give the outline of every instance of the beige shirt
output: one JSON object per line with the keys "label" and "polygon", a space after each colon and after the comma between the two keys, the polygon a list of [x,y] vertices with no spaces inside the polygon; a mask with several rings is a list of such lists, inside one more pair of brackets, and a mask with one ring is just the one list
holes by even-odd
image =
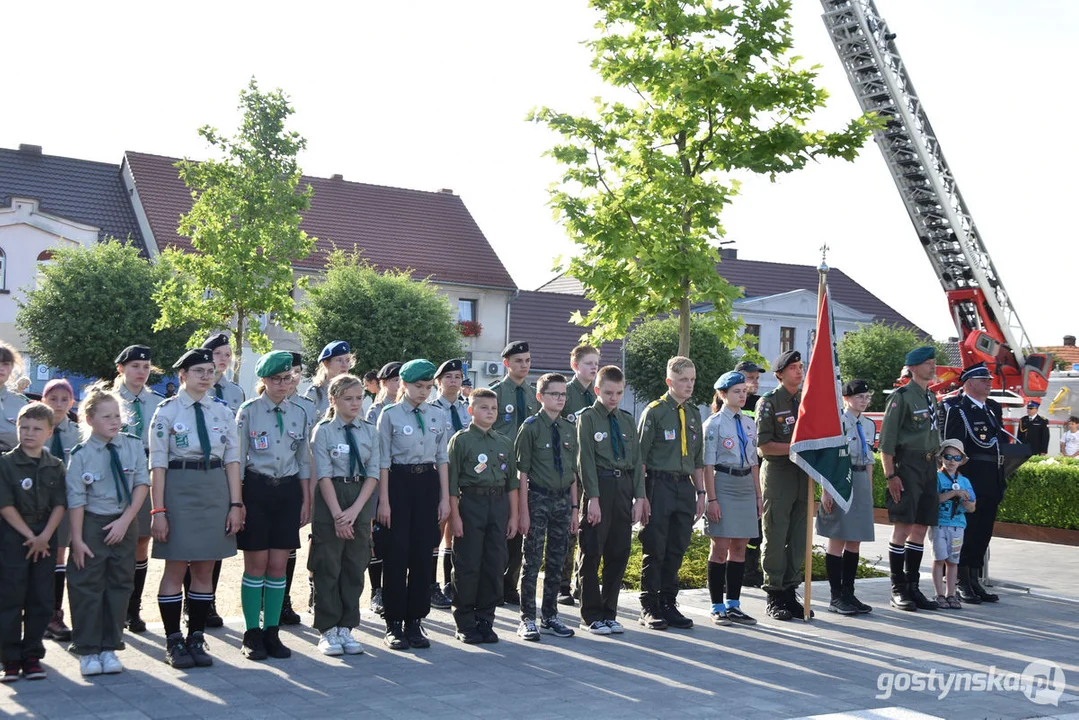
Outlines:
{"label": "beige shirt", "polygon": [[[85,507],[88,512],[100,515],[110,515],[122,513],[128,507],[128,497],[121,492],[118,496],[112,468],[111,459],[106,442],[92,435],[85,443],[78,445],[71,455],[66,477],[67,502],[70,509]],[[130,494],[139,485],[150,485],[146,456],[141,440],[133,435],[120,433],[111,442],[116,447],[123,469],[123,480]]]}
{"label": "beige shirt", "polygon": [[[320,479],[326,477],[352,477],[350,449],[346,437],[345,423],[338,417],[318,422],[312,435],[311,448],[315,463],[316,478]],[[354,427],[352,435],[359,452],[359,457],[363,465],[365,477],[378,478],[380,465],[380,443],[376,427],[357,416],[351,423]]]}
{"label": "beige shirt", "polygon": [[307,414],[300,405],[286,399],[279,405],[275,405],[263,394],[241,405],[236,421],[239,444],[239,455],[245,468],[275,478],[282,478],[297,475],[302,479],[310,478],[310,459],[307,441],[309,426]]}
{"label": "beige shirt", "polygon": [[[167,468],[170,460],[202,460],[203,456],[196,425],[195,402],[182,387],[176,395],[161,402],[153,417],[150,442],[150,468]],[[226,464],[240,461],[239,445],[235,420],[227,404],[215,399],[211,390],[198,402],[203,411],[210,446],[210,456],[221,460]]]}

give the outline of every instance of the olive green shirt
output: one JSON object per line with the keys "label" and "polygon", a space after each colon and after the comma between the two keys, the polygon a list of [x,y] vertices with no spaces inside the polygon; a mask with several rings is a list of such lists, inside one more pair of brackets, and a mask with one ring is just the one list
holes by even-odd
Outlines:
{"label": "olive green shirt", "polygon": [[[641,415],[638,429],[642,459],[645,467],[650,470],[681,474],[692,474],[695,470],[704,466],[703,453],[704,446],[700,410],[690,402],[679,405],[668,392],[660,399],[649,404]],[[682,420],[679,413],[680,407],[684,415],[686,454],[682,453]]]}
{"label": "olive green shirt", "polygon": [[[541,409],[536,397],[537,392],[534,386],[526,382],[522,385],[517,385],[511,378],[507,377],[491,385],[490,389],[496,393],[498,412],[492,429],[505,435],[510,438],[515,438],[520,427],[526,418],[534,414]],[[519,413],[517,406],[519,398],[517,392],[517,387],[521,387],[524,404]]]}
{"label": "olive green shirt", "polygon": [[[573,484],[577,467],[579,452],[575,420],[560,417],[552,421],[546,411],[541,411],[526,419],[517,436],[515,446],[517,469],[528,476],[530,487],[534,485],[548,490],[563,491]],[[557,425],[559,435],[562,471],[560,476],[556,468],[553,427]]]}
{"label": "olive green shirt", "polygon": [[[578,414],[577,425],[577,434],[579,449],[578,473],[588,498],[599,497],[598,470],[625,470],[629,477],[620,478],[623,482],[632,483],[633,498],[645,497],[639,442],[632,414],[618,408],[611,412],[599,400]],[[622,457],[615,459],[610,420],[612,416],[617,420],[624,450]]]}
{"label": "olive green shirt", "polygon": [[[781,385],[763,395],[756,406],[757,443],[759,448],[769,442],[791,443],[797,417],[797,404],[801,399],[801,389],[793,395]],[[789,453],[771,455],[760,452],[761,456],[775,467],[788,467],[792,469],[798,468],[789,458]]]}
{"label": "olive green shirt", "polygon": [[[43,451],[41,458],[33,458],[26,455],[19,446],[0,456],[0,507],[13,506],[26,523],[32,527],[46,522],[54,507],[66,507],[66,492],[65,469],[62,461]],[[7,522],[0,518],[0,523]]]}
{"label": "olive green shirt", "polygon": [[576,414],[582,410],[590,406],[595,402],[596,398],[593,388],[585,388],[575,374],[566,387],[566,391],[567,395],[565,404],[561,413],[563,417]]}
{"label": "olive green shirt", "polygon": [[503,487],[508,491],[517,490],[520,486],[513,449],[513,443],[510,438],[494,430],[484,431],[475,425],[470,425],[468,429],[455,433],[449,442],[449,492],[452,497],[459,497],[461,487]]}
{"label": "olive green shirt", "polygon": [[888,399],[879,438],[879,449],[882,453],[894,455],[903,450],[919,453],[927,453],[936,451],[941,441],[937,423],[937,410],[934,394],[913,383],[911,383],[896,390]]}

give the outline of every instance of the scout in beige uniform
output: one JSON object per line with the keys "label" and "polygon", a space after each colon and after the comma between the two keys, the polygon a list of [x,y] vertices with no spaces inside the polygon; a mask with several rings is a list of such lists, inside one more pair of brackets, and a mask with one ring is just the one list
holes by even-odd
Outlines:
{"label": "scout in beige uniform", "polygon": [[[443,410],[451,425],[451,435],[467,428],[471,421],[467,401],[460,397],[459,393],[463,379],[463,362],[460,358],[443,362],[436,372],[435,378],[438,391],[430,403]],[[443,522],[441,529],[441,546],[434,549],[433,555],[442,559],[444,586],[439,586],[437,582],[437,561],[433,566],[431,607],[438,609],[450,609],[452,600],[452,535],[447,517]]]}
{"label": "scout in beige uniform", "polygon": [[[216,375],[211,350],[189,350],[172,367],[179,371],[181,386],[177,395],[162,402],[152,420],[150,454],[153,506],[152,515],[153,557],[167,561],[159,588],[158,603],[167,638],[166,662],[176,668],[205,667],[213,664],[204,644],[203,633],[213,597],[213,566],[216,561],[236,554],[235,535],[244,522],[240,470],[240,458],[235,419],[225,402],[214,399],[211,390]],[[189,566],[192,579],[187,598],[189,615],[187,639],[180,632],[183,577]]]}
{"label": "scout in beige uniform", "polygon": [[300,545],[299,528],[308,522],[310,515],[310,460],[307,441],[309,427],[306,411],[285,398],[291,393],[294,380],[291,355],[284,351],[275,351],[262,356],[254,370],[260,379],[261,395],[241,405],[236,422],[243,476],[244,525],[237,535],[237,547],[244,552],[244,571],[241,590],[241,601],[246,624],[241,653],[249,659],[288,658],[292,653],[281,641],[279,635],[280,616],[286,589],[285,572],[289,554]]}
{"label": "scout in beige uniform", "polygon": [[[55,424],[53,430],[53,435],[46,445],[50,453],[66,465],[72,450],[80,442],[80,432],[78,423],[70,418],[70,412],[74,402],[74,392],[69,382],[65,379],[53,379],[46,384],[42,393],[42,401],[53,410]],[[63,602],[67,568],[66,553],[71,538],[69,516],[65,514],[56,532],[57,550],[55,559],[56,565],[54,577],[54,613],[45,633],[45,638],[63,642],[71,641],[71,630],[64,622]]]}
{"label": "scout in beige uniform", "polygon": [[72,542],[69,563],[69,591],[73,631],[73,652],[80,656],[80,671],[83,676],[119,673],[124,669],[115,652],[123,647],[124,622],[134,582],[138,528],[137,512],[149,490],[150,483],[144,447],[141,438],[118,432],[123,424],[119,398],[113,393],[92,388],[82,402],[80,413],[90,432],[89,438],[73,449],[67,471],[66,491],[71,523]]}

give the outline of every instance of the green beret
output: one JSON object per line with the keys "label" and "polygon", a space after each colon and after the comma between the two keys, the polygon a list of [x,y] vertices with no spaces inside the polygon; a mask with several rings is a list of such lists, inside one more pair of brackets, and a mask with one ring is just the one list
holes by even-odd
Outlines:
{"label": "green beret", "polygon": [[923,346],[914,349],[907,353],[904,364],[909,367],[916,366],[936,357],[936,348],[932,346]]}
{"label": "green beret", "polygon": [[256,375],[261,378],[265,378],[282,373],[291,371],[293,366],[292,354],[286,351],[273,351],[261,357],[256,365],[255,370]]}
{"label": "green beret", "polygon": [[405,363],[401,368],[400,373],[401,380],[407,383],[412,383],[424,380],[433,380],[436,370],[436,365],[425,359],[416,359]]}

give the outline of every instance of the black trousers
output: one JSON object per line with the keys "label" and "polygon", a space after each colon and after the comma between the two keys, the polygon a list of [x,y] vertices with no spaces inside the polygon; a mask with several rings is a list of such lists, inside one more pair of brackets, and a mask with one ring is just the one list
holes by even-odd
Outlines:
{"label": "black trousers", "polygon": [[679,571],[686,551],[691,540],[696,508],[696,487],[691,478],[672,479],[655,477],[651,472],[646,479],[647,492],[651,505],[651,515],[649,521],[639,533],[642,548],[641,603],[645,607],[659,599],[670,602],[674,600],[679,591]]}
{"label": "black trousers", "polygon": [[[579,545],[582,556],[580,572],[581,594],[581,618],[586,623],[616,619],[619,593],[631,549],[632,517],[632,481],[627,475],[620,478],[599,478],[601,522],[594,526],[587,523],[587,497],[582,501]],[[603,567],[602,590],[600,586],[599,569],[602,560]]]}
{"label": "black trousers", "polygon": [[[26,560],[27,549],[23,544],[25,538],[4,521],[0,520],[0,627],[0,642],[3,662],[21,662],[32,658],[41,659],[45,653],[43,636],[54,609],[54,578],[56,566],[55,558],[57,546],[56,535],[50,540],[50,555],[36,561]],[[31,530],[39,534],[45,523],[30,524]]]}
{"label": "black trousers", "polygon": [[476,494],[463,490],[457,507],[463,523],[463,537],[453,539],[453,564],[454,617],[457,630],[464,632],[475,629],[477,620],[493,624],[496,606],[502,599],[502,581],[506,560],[506,546],[505,537],[509,511],[508,496],[504,493],[496,495]]}
{"label": "black trousers", "polygon": [[959,565],[977,570],[983,569],[985,555],[992,537],[999,506],[1003,496],[1003,479],[999,469],[993,464],[971,460],[964,469],[964,473],[971,482],[976,498],[976,511],[966,515],[967,524],[960,556]]}
{"label": "black trousers", "polygon": [[504,576],[503,585],[503,596],[518,589],[523,562],[523,537],[519,534],[506,541],[508,559]]}
{"label": "black trousers", "polygon": [[425,618],[430,613],[430,581],[433,559],[431,549],[439,542],[440,536],[437,518],[440,495],[439,474],[434,468],[421,473],[390,467],[388,492],[391,511],[390,527],[378,531],[386,534],[383,559],[383,602],[386,622],[414,620]]}

